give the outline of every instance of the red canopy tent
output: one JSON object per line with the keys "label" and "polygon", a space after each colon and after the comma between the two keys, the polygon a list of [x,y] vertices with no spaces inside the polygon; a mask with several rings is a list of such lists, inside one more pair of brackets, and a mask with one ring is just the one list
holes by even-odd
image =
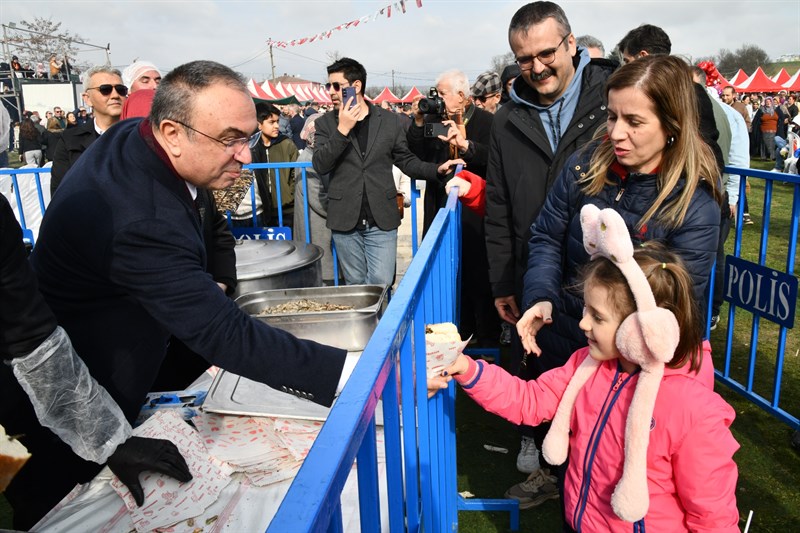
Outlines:
{"label": "red canopy tent", "polygon": [[777,92],[784,89],[780,85],[772,81],[759,66],[756,71],[746,80],[737,86],[736,85],[737,90],[747,93],[758,92],[765,92],[769,93],[773,92]]}
{"label": "red canopy tent", "polygon": [[284,98],[291,95],[286,89],[281,82],[278,82],[277,84],[273,86],[274,88],[274,93],[277,97]]}
{"label": "red canopy tent", "polygon": [[425,96],[417,89],[415,85],[401,100],[402,103],[413,103],[414,98],[418,96]]}
{"label": "red canopy tent", "polygon": [[787,82],[782,85],[783,89],[791,91],[800,91],[800,70],[798,70]]}
{"label": "red canopy tent", "polygon": [[267,94],[271,96],[276,99],[282,98],[276,90],[274,86],[269,80],[265,80],[261,85],[262,90]]}
{"label": "red canopy tent", "polygon": [[291,92],[301,101],[309,101],[313,100],[313,97],[309,95],[304,84],[287,84]]}
{"label": "red canopy tent", "polygon": [[331,104],[332,102],[330,97],[326,90],[321,86],[312,87],[312,92],[315,96],[315,101],[322,104]]}
{"label": "red canopy tent", "polygon": [[791,77],[785,69],[786,68],[781,68],[780,72],[771,78],[774,82],[781,86],[787,82]]}
{"label": "red canopy tent", "polygon": [[394,95],[388,87],[385,87],[380,93],[380,94],[373,99],[372,98],[372,102],[378,104],[385,102],[392,103],[401,103],[402,101],[401,99]]}
{"label": "red canopy tent", "polygon": [[749,78],[745,71],[739,69],[737,73],[729,80],[729,83],[734,86],[737,86]]}
{"label": "red canopy tent", "polygon": [[253,97],[264,100],[274,100],[275,98],[271,95],[267,94],[262,88],[251,79],[247,82],[247,86],[249,91]]}

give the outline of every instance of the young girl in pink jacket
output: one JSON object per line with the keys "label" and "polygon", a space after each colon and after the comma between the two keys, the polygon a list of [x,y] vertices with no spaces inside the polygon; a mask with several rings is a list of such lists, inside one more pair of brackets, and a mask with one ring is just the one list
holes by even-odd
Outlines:
{"label": "young girl in pink jacket", "polygon": [[439,381],[428,388],[443,387],[452,376],[482,407],[516,424],[536,425],[552,419],[552,426],[543,444],[544,457],[553,465],[569,460],[564,482],[564,504],[568,525],[578,532],[667,532],[696,531],[739,532],[735,493],[737,469],[732,457],[738,446],[729,429],[735,411],[698,376],[701,365],[710,364],[709,354],[704,353],[698,311],[692,296],[692,280],[678,257],[654,243],[634,251],[625,223],[617,212],[588,205],[580,211],[585,247],[593,257],[583,273],[585,307],[580,326],[588,338],[588,346],[575,352],[564,366],[550,371],[534,381],[523,381],[494,366],[460,355]]}

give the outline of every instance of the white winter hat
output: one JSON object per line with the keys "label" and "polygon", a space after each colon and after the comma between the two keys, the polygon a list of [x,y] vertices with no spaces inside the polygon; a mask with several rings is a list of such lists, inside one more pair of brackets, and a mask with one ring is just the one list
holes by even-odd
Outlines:
{"label": "white winter hat", "polygon": [[160,70],[152,63],[148,61],[138,60],[131,64],[122,71],[122,78],[123,84],[130,88],[134,82],[144,73],[153,69],[161,75]]}

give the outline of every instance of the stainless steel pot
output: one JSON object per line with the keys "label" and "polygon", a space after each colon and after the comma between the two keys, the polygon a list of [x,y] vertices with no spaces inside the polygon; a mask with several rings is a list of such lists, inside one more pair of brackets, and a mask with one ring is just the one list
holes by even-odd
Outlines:
{"label": "stainless steel pot", "polygon": [[[279,290],[268,290],[250,293],[236,299],[236,303],[248,314],[272,326],[286,331],[299,338],[312,340],[354,352],[363,350],[371,337],[387,305],[387,287],[379,285],[351,285],[334,287],[295,288]],[[267,314],[262,314],[265,308],[298,301],[304,299],[327,304],[336,304],[354,307],[350,310],[326,311],[308,311]]]}
{"label": "stainless steel pot", "polygon": [[238,285],[233,298],[258,291],[273,289],[315,287],[322,286],[321,259],[324,251],[316,245],[298,241],[276,240],[253,240],[245,239],[237,242],[235,248]]}

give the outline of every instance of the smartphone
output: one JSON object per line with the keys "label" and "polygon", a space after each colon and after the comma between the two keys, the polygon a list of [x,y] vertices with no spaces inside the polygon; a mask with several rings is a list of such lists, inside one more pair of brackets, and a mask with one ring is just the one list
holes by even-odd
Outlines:
{"label": "smartphone", "polygon": [[357,104],[356,95],[356,87],[343,87],[342,90],[342,100],[345,105],[352,97],[352,101],[348,108],[352,108]]}
{"label": "smartphone", "polygon": [[446,136],[450,128],[442,123],[430,122],[432,123],[424,123],[424,137],[429,138],[435,138],[439,136]]}

